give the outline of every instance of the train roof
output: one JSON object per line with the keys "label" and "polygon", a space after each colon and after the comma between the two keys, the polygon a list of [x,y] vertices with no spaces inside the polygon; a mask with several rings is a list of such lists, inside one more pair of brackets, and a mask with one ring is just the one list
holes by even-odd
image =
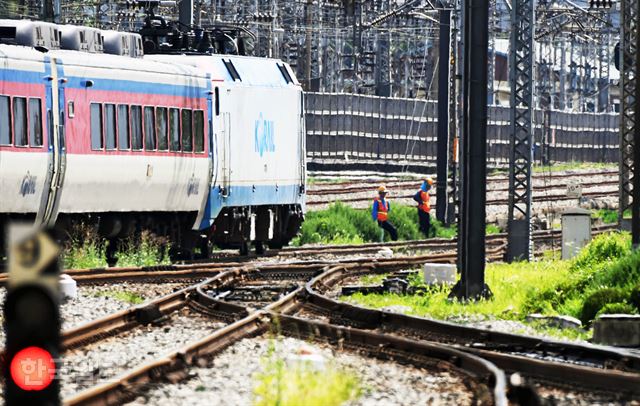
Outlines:
{"label": "train roof", "polygon": [[90,53],[100,53],[141,58],[143,54],[142,37],[136,33],[122,32],[110,30],[102,30],[90,27],[71,25],[60,25],[41,21],[21,20],[0,19],[0,43],[38,48],[45,50],[56,50],[61,49],[72,50]]}
{"label": "train roof", "polygon": [[169,55],[156,54],[144,56],[144,60],[151,60],[185,64],[211,73],[212,79],[244,85],[271,87],[300,86],[293,72],[288,64],[278,59],[244,56],[215,54],[211,55]]}

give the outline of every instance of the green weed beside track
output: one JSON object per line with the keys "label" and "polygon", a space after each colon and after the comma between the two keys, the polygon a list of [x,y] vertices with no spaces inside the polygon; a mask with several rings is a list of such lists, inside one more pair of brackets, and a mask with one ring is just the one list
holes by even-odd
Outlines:
{"label": "green weed beside track", "polygon": [[[546,315],[568,315],[580,319],[585,327],[589,328],[597,314],[605,312],[636,313],[640,310],[640,251],[632,251],[628,233],[609,233],[598,236],[574,259],[565,261],[549,256],[535,262],[499,263],[486,264],[486,280],[494,295],[492,299],[466,303],[449,300],[450,286],[438,286],[426,287],[426,293],[413,295],[383,294],[356,294],[342,299],[373,308],[382,308],[390,306],[403,306],[409,314],[453,321],[512,320],[525,323],[527,315],[535,313]],[[564,330],[552,329],[540,323],[527,324],[541,333],[572,339],[588,337],[588,330]],[[419,278],[413,278],[412,284],[421,284]]]}
{"label": "green weed beside track", "polygon": [[[378,242],[380,237],[380,229],[372,219],[370,209],[356,209],[337,201],[326,209],[307,213],[299,234],[292,242],[292,245],[298,246],[308,244],[357,244],[371,242]],[[389,221],[397,228],[399,240],[414,240],[426,238],[419,229],[417,208],[392,203],[391,210],[389,214]],[[456,226],[446,227],[437,221],[432,214],[432,236],[443,238],[454,238],[457,234]],[[488,234],[498,233],[501,231],[496,225],[487,225]],[[385,234],[385,241],[389,240],[389,236]]]}

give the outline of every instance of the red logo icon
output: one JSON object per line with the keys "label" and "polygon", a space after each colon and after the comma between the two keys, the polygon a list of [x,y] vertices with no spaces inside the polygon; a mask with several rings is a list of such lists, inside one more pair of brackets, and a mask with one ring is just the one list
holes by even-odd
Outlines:
{"label": "red logo icon", "polygon": [[37,391],[42,390],[48,387],[54,379],[56,371],[55,361],[49,352],[39,347],[32,346],[21,350],[13,358],[10,365],[10,374],[15,384],[23,390],[30,391]]}

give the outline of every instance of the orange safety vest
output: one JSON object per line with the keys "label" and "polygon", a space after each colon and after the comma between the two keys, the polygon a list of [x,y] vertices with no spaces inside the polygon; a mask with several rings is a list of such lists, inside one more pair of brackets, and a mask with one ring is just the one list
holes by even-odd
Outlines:
{"label": "orange safety vest", "polygon": [[387,207],[388,202],[383,202],[381,199],[377,198],[374,200],[376,201],[378,205],[377,220],[383,222],[388,220],[388,205]]}
{"label": "orange safety vest", "polygon": [[423,202],[418,206],[420,210],[421,210],[426,213],[430,212],[430,194],[424,191],[420,191],[420,198]]}

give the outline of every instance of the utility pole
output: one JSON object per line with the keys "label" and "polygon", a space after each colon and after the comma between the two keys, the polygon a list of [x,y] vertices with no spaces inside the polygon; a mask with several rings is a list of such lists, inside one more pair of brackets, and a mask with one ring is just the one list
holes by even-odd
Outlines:
{"label": "utility pole", "polygon": [[621,22],[620,45],[620,110],[620,172],[619,223],[622,228],[624,214],[628,209],[632,209],[632,238],[634,246],[640,243],[640,229],[638,207],[640,200],[637,195],[640,191],[637,182],[640,180],[636,174],[639,165],[633,165],[640,156],[640,151],[637,151],[638,144],[636,136],[638,129],[636,120],[638,116],[637,109],[638,92],[637,88],[638,46],[637,40],[638,32],[639,0],[622,0],[620,14]]}
{"label": "utility pole", "polygon": [[473,300],[492,295],[484,280],[485,262],[486,204],[487,90],[487,80],[488,18],[489,0],[464,0],[463,33],[464,41],[463,74],[463,137],[461,141],[461,188],[460,192],[461,204],[458,243],[458,265],[461,272],[461,279],[454,287],[450,296],[466,300]]}
{"label": "utility pole", "polygon": [[[633,137],[634,137],[633,146],[634,155],[633,160],[634,164],[633,171],[632,217],[632,244],[634,248],[640,247],[640,163],[640,135],[640,126],[635,122]],[[640,13],[639,9],[640,5],[637,0],[635,4],[634,37],[632,40],[635,45],[635,64],[634,77],[635,87],[634,110],[635,120],[640,116],[640,103],[637,101],[640,100],[640,82],[637,78],[638,74],[638,67],[640,67],[640,54],[637,52],[640,48],[640,30],[638,30],[638,22],[637,18]]]}
{"label": "utility pole", "polygon": [[456,222],[456,213],[458,190],[457,184],[458,142],[458,127],[459,113],[457,109],[459,98],[459,93],[460,83],[458,71],[459,67],[458,62],[458,24],[459,18],[458,13],[457,0],[453,0],[454,9],[452,14],[451,27],[450,49],[449,98],[449,119],[450,153],[449,168],[451,176],[450,185],[450,200],[446,224],[450,224]]}
{"label": "utility pole", "polygon": [[194,0],[181,0],[179,3],[179,20],[180,24],[184,27],[191,27],[194,22]]}
{"label": "utility pole", "polygon": [[311,69],[312,54],[311,56],[312,48],[312,12],[313,0],[307,0],[306,4],[305,31],[305,75],[306,89],[304,90],[310,91],[311,87],[311,74],[312,68]]}
{"label": "utility pole", "polygon": [[532,256],[531,225],[531,196],[532,192],[531,173],[533,139],[532,128],[533,98],[533,65],[534,0],[513,0],[512,5],[512,28],[510,45],[511,117],[511,151],[509,175],[508,239],[507,261],[521,259],[530,260]]}
{"label": "utility pole", "polygon": [[450,58],[451,10],[442,8],[439,12],[439,50],[438,73],[438,116],[437,129],[438,133],[437,138],[437,195],[436,216],[437,220],[443,223],[448,223],[449,202],[448,189],[449,151],[450,147],[449,138],[449,88]]}

